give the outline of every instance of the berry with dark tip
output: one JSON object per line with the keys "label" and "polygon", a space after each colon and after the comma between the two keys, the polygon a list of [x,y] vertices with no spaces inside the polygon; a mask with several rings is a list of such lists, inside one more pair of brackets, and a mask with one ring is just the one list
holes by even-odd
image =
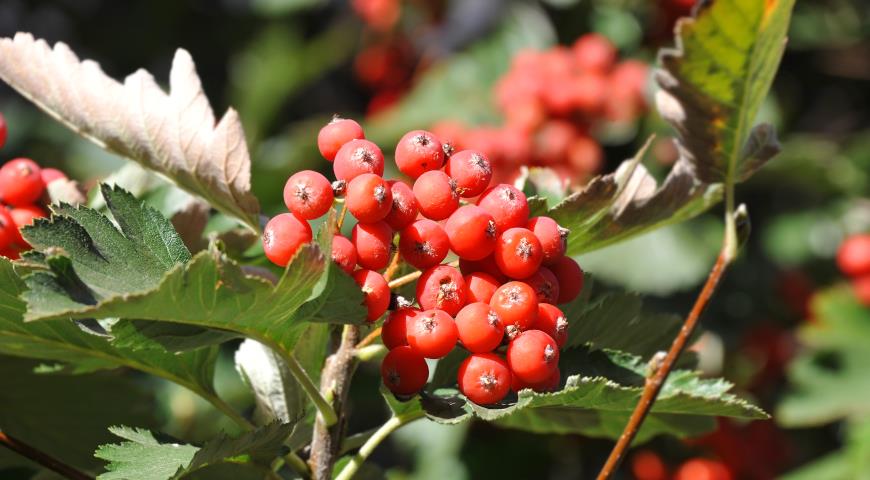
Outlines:
{"label": "berry with dark tip", "polygon": [[429,370],[425,360],[421,355],[408,346],[401,346],[389,351],[381,363],[381,373],[384,384],[394,394],[403,396],[412,395],[420,391],[428,380]]}
{"label": "berry with dark tip", "polygon": [[457,379],[460,391],[471,401],[480,405],[489,405],[499,403],[510,391],[512,375],[506,361],[498,355],[491,353],[475,353],[466,358],[459,367]]}

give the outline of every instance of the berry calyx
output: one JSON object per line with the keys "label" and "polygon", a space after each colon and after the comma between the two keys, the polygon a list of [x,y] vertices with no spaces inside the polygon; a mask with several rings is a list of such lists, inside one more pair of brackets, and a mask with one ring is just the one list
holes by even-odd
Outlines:
{"label": "berry calyx", "polygon": [[550,336],[540,330],[528,330],[519,334],[508,344],[507,359],[511,372],[524,382],[535,383],[542,382],[549,378],[558,367],[559,354],[558,345]]}
{"label": "berry calyx", "polygon": [[392,240],[393,232],[385,222],[381,221],[373,223],[357,223],[352,230],[352,234],[351,239],[357,253],[357,262],[361,267],[372,270],[381,270],[389,264],[392,247]]}
{"label": "berry calyx", "polygon": [[333,192],[331,184],[328,179],[318,172],[307,170],[303,170],[292,175],[285,184],[283,195],[284,201],[289,211],[294,213],[302,219],[310,220],[315,219],[325,214],[331,207],[333,200]]}
{"label": "berry calyx", "polygon": [[408,325],[407,334],[408,345],[415,351],[424,357],[435,359],[444,357],[453,349],[458,339],[458,333],[456,325],[452,317],[442,310],[431,309],[415,315]]}
{"label": "berry calyx", "polygon": [[399,248],[402,258],[417,269],[423,270],[440,264],[447,254],[450,248],[447,235],[439,224],[431,220],[421,218],[401,231],[400,235]]}
{"label": "berry calyx", "polygon": [[308,222],[291,213],[282,213],[269,220],[264,229],[262,240],[264,252],[268,259],[280,267],[285,267],[290,261],[301,246],[312,241],[312,231]]}
{"label": "berry calyx", "polygon": [[493,216],[499,234],[510,228],[519,227],[525,227],[528,221],[529,215],[529,207],[526,197],[522,192],[511,185],[505,184],[499,184],[485,191],[480,197],[477,205]]}
{"label": "berry calyx", "polygon": [[538,314],[530,328],[534,330],[538,330],[542,331],[554,339],[560,348],[565,344],[568,338],[568,322],[567,318],[560,308],[548,303],[539,303],[538,308]]}
{"label": "berry calyx", "polygon": [[364,304],[368,311],[367,319],[370,323],[376,320],[388,309],[390,298],[390,291],[387,283],[383,276],[378,272],[362,269],[355,272],[353,275],[354,280],[361,289],[364,295]]}
{"label": "berry calyx", "polygon": [[496,354],[488,353],[475,353],[464,360],[458,370],[458,383],[460,391],[471,401],[480,405],[491,405],[499,402],[510,392],[511,380],[511,373],[506,361]]}
{"label": "berry calyx", "polygon": [[513,281],[503,285],[496,290],[490,301],[491,308],[498,315],[505,327],[513,327],[520,331],[528,329],[534,322],[537,315],[538,305],[537,296],[534,290],[525,282]]}
{"label": "berry calyx", "polygon": [[334,173],[337,179],[349,182],[356,177],[365,173],[371,173],[379,176],[383,175],[384,169],[384,158],[383,154],[378,146],[372,142],[362,139],[356,139],[345,143],[336,154],[333,166]]}
{"label": "berry calyx", "polygon": [[365,139],[363,128],[354,120],[335,117],[319,131],[317,139],[318,148],[322,156],[329,161],[333,161],[342,146],[352,140]]}
{"label": "berry calyx", "polygon": [[558,304],[563,304],[572,301],[579,295],[582,290],[584,282],[584,272],[574,259],[566,256],[560,259],[549,267],[558,280],[559,288]]}
{"label": "berry calyx", "polygon": [[411,224],[417,218],[418,212],[418,206],[417,201],[410,186],[403,182],[398,180],[391,180],[387,182],[390,186],[392,197],[392,207],[390,211],[384,219],[394,230],[399,231]]}
{"label": "berry calyx", "polygon": [[443,172],[437,170],[426,172],[419,176],[413,185],[413,192],[417,200],[420,213],[431,220],[443,220],[449,217],[459,206],[459,196],[456,189],[456,182]]}
{"label": "berry calyx", "polygon": [[481,302],[489,303],[493,295],[500,285],[499,281],[489,274],[482,272],[474,272],[463,276],[466,284],[467,298],[468,303]]}
{"label": "berry calyx", "polygon": [[423,310],[441,309],[451,316],[455,316],[466,303],[466,286],[462,275],[455,268],[445,265],[439,265],[426,270],[419,279],[416,288],[417,302]]}
{"label": "berry calyx", "polygon": [[404,174],[415,180],[426,172],[440,169],[444,162],[445,155],[442,143],[433,133],[421,130],[416,130],[407,133],[399,140],[395,153],[395,159],[398,169]]}
{"label": "berry calyx", "polygon": [[538,239],[541,245],[543,253],[543,258],[542,263],[545,265],[551,265],[560,259],[565,253],[567,246],[568,230],[561,227],[550,217],[539,216],[530,219],[526,227],[533,232]]}
{"label": "berry calyx", "polygon": [[393,201],[391,188],[385,180],[376,174],[364,173],[356,177],[348,183],[345,201],[348,211],[362,223],[372,223],[381,221],[387,216],[392,208]]}
{"label": "berry calyx", "polygon": [[34,203],[40,198],[45,188],[41,175],[41,168],[32,160],[25,158],[18,158],[10,161],[0,167],[0,199],[3,203],[13,206],[22,206]]}
{"label": "berry calyx", "polygon": [[464,198],[472,198],[481,194],[489,185],[491,181],[493,172],[491,164],[484,154],[479,152],[468,150],[465,150],[455,153],[448,159],[445,171],[452,178],[456,181],[458,194]]}
{"label": "berry calyx", "polygon": [[349,274],[352,274],[357,264],[357,254],[356,249],[351,241],[342,235],[336,234],[333,238],[331,250],[331,258],[342,270]]}
{"label": "berry calyx", "polygon": [[445,225],[445,230],[450,242],[450,248],[461,258],[469,260],[481,260],[492,253],[497,244],[496,227],[493,217],[479,206],[467,205],[459,208],[449,217]]}
{"label": "berry calyx", "polygon": [[501,271],[510,278],[522,279],[532,276],[539,268],[543,258],[543,252],[539,241],[532,231],[527,229],[514,227],[504,231],[499,238],[494,253],[495,261]]}
{"label": "berry calyx", "polygon": [[460,310],[455,319],[459,339],[464,347],[472,353],[484,353],[492,351],[500,345],[504,335],[504,327],[497,313],[493,311],[488,303],[476,302],[467,305]]}
{"label": "berry calyx", "polygon": [[409,326],[415,317],[422,311],[412,307],[402,307],[390,312],[382,325],[381,337],[382,341],[386,348],[391,350],[400,346],[408,345],[408,341],[407,334]]}
{"label": "berry calyx", "polygon": [[429,370],[425,360],[421,355],[408,346],[401,346],[389,351],[382,362],[381,373],[384,384],[390,391],[397,395],[412,395],[420,391],[428,380]]}

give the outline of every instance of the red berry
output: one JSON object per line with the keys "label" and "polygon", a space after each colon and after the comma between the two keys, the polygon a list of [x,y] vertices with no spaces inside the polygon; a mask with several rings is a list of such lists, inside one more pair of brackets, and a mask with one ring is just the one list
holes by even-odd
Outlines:
{"label": "red berry", "polygon": [[11,206],[21,206],[35,203],[41,196],[45,188],[41,175],[41,169],[34,161],[26,158],[19,158],[9,161],[0,168],[0,200]]}
{"label": "red berry", "polygon": [[53,168],[43,168],[41,171],[41,176],[44,183],[47,186],[55,180],[66,179],[67,177],[63,172],[57,169]]}
{"label": "red berry", "polygon": [[8,133],[8,129],[6,121],[3,115],[0,113],[0,149],[4,146],[6,142]]}
{"label": "red berry", "polygon": [[312,231],[308,222],[291,213],[283,213],[272,218],[265,226],[262,241],[265,254],[270,261],[279,266],[283,267],[287,265],[301,246],[312,241]]}
{"label": "red berry", "polygon": [[682,464],[674,475],[673,480],[732,480],[733,476],[725,465],[717,461],[710,460],[699,458],[695,458],[687,461]]}
{"label": "red berry", "polygon": [[357,176],[366,173],[372,173],[381,176],[384,170],[384,157],[379,147],[375,144],[367,140],[361,139],[352,140],[343,145],[336,155],[333,165],[334,174],[338,180],[344,180],[348,182]]}
{"label": "red berry", "polygon": [[331,252],[332,260],[343,270],[347,273],[352,275],[357,263],[357,254],[356,249],[351,241],[345,237],[337,233],[333,238]]}
{"label": "red berry", "polygon": [[505,184],[499,184],[489,189],[483,193],[478,201],[478,205],[490,214],[496,222],[498,233],[514,227],[525,227],[528,221],[529,215],[529,208],[526,197],[523,193],[511,185]]}
{"label": "red berry", "polygon": [[418,178],[425,172],[436,170],[442,167],[445,155],[441,141],[431,133],[420,129],[406,133],[399,141],[395,153],[395,161],[399,170],[406,175],[414,179]]}
{"label": "red berry", "polygon": [[446,168],[446,173],[457,182],[457,190],[460,196],[466,198],[470,198],[478,196],[488,187],[492,177],[492,168],[490,162],[482,153],[469,150],[465,150],[454,153],[448,160]]}
{"label": "red berry", "polygon": [[532,383],[526,382],[522,380],[516,375],[512,375],[512,380],[511,389],[518,394],[522,389],[530,389],[539,393],[558,391],[561,381],[561,374],[558,366],[553,373],[546,379],[540,382]]}
{"label": "red berry", "polygon": [[[10,248],[12,244],[18,242],[20,236],[15,222],[9,210],[0,204],[0,250],[4,251]],[[3,255],[8,257],[10,255]]]}
{"label": "red berry", "polygon": [[458,336],[464,347],[471,352],[476,353],[490,352],[499,346],[504,336],[504,327],[497,314],[493,311],[488,303],[480,302],[467,304],[457,315],[455,321],[458,331]]}
{"label": "red berry", "polygon": [[649,450],[643,450],[634,454],[631,459],[631,472],[637,480],[666,480],[670,479],[667,467],[658,454]]}
{"label": "red berry", "polygon": [[534,330],[538,330],[542,331],[554,339],[560,348],[565,344],[568,338],[568,321],[563,312],[557,307],[548,303],[538,303],[538,314],[530,328]]}
{"label": "red berry", "polygon": [[381,221],[374,223],[359,223],[355,225],[352,231],[352,242],[356,249],[357,255],[357,262],[361,267],[372,270],[380,270],[384,268],[389,264],[392,247],[392,240],[393,232],[385,222]]}
{"label": "red berry", "polygon": [[389,313],[382,326],[381,336],[383,344],[390,350],[400,346],[408,345],[408,340],[407,335],[408,329],[416,315],[420,314],[421,310],[411,307],[405,307],[394,310]]}
{"label": "red berry", "polygon": [[442,310],[431,309],[415,315],[408,325],[407,336],[409,346],[424,357],[435,359],[444,357],[451,351],[456,344],[458,337],[457,327],[452,317]]}
{"label": "red berry", "polygon": [[467,293],[467,299],[468,303],[481,302],[489,303],[493,295],[500,285],[500,282],[490,275],[483,272],[474,272],[464,276]]}
{"label": "red berry", "polygon": [[377,320],[388,308],[390,300],[390,292],[388,284],[384,278],[380,273],[369,270],[362,269],[355,272],[353,275],[354,280],[360,287],[364,295],[364,304],[368,310],[367,319],[370,322]]}
{"label": "red berry", "polygon": [[458,373],[458,383],[460,391],[471,401],[480,405],[489,405],[497,403],[503,399],[509,392],[511,383],[511,373],[506,361],[496,354],[488,353],[476,353],[465,359],[460,366]]}
{"label": "red berry", "polygon": [[558,345],[550,336],[540,330],[528,330],[519,334],[509,343],[507,353],[507,360],[512,373],[524,382],[535,383],[542,382],[550,377],[558,367],[559,354]]}
{"label": "red berry", "polygon": [[464,274],[468,274],[478,272],[483,272],[493,277],[500,284],[508,281],[508,279],[501,271],[498,267],[492,254],[481,260],[475,261],[460,258],[459,263],[460,271]]}
{"label": "red berry", "polygon": [[301,218],[309,220],[318,218],[326,213],[331,207],[333,200],[333,193],[330,181],[320,173],[309,170],[303,170],[292,175],[285,184],[283,195],[285,204],[289,210]]}
{"label": "red berry", "polygon": [[837,252],[836,260],[838,266],[843,273],[849,276],[858,276],[870,274],[870,234],[856,234],[845,239],[840,246]]}
{"label": "red berry", "polygon": [[558,303],[560,291],[560,286],[557,278],[551,270],[545,267],[540,267],[534,274],[525,280],[536,292],[539,303],[547,303],[554,304]]}
{"label": "red berry", "polygon": [[611,42],[605,37],[599,34],[592,33],[584,35],[575,42],[573,49],[575,60],[582,71],[603,72],[609,70],[613,65],[616,59],[617,53],[615,48]]}
{"label": "red berry", "polygon": [[413,190],[420,211],[424,216],[433,220],[442,220],[447,218],[459,207],[459,196],[456,190],[456,182],[443,172],[435,170],[423,173],[414,183]]}
{"label": "red berry", "polygon": [[534,274],[540,266],[543,258],[543,251],[537,238],[530,230],[523,228],[510,228],[499,237],[494,254],[495,261],[501,271],[509,277],[517,279],[527,278]]}
{"label": "red berry", "polygon": [[390,186],[392,197],[392,207],[385,220],[394,230],[399,231],[411,224],[417,218],[418,212],[418,208],[417,201],[410,186],[403,182],[398,180],[388,180]]}
{"label": "red berry", "polygon": [[466,303],[466,287],[463,277],[455,268],[445,265],[439,265],[426,270],[419,279],[416,288],[417,302],[423,310],[439,309],[454,317]]}
{"label": "red berry", "polygon": [[458,209],[450,216],[445,225],[446,233],[450,241],[450,247],[460,258],[471,260],[481,260],[492,253],[496,245],[496,227],[492,216],[482,209],[473,205],[466,205]]}
{"label": "red berry", "polygon": [[352,140],[365,138],[362,127],[355,121],[350,119],[344,119],[336,117],[319,131],[317,141],[318,147],[325,160],[333,161],[342,146]]}
{"label": "red berry", "polygon": [[399,250],[403,258],[414,267],[421,270],[439,265],[449,252],[450,246],[447,235],[439,224],[431,220],[421,219],[411,224],[401,231],[399,245]]}
{"label": "red berry", "polygon": [[403,346],[390,350],[383,360],[381,367],[381,373],[384,384],[390,391],[397,395],[411,395],[420,391],[425,385],[428,379],[429,371],[425,359],[418,353],[408,346]]}
{"label": "red berry", "polygon": [[384,179],[377,175],[369,173],[365,173],[356,177],[348,183],[345,202],[349,212],[362,223],[373,223],[384,219],[392,208],[392,195],[390,187]]}
{"label": "red berry", "polygon": [[537,315],[538,304],[535,291],[525,282],[511,281],[498,288],[490,300],[490,306],[498,315],[505,327],[514,327],[514,332],[525,330],[533,324]]}
{"label": "red berry", "polygon": [[584,282],[584,272],[577,263],[572,258],[565,256],[549,267],[558,280],[559,290],[558,304],[563,304],[574,300],[582,290]]}
{"label": "red berry", "polygon": [[554,263],[564,255],[567,247],[567,239],[569,231],[561,227],[550,217],[541,216],[531,218],[526,227],[533,232],[538,239],[543,250],[543,265],[550,265]]}
{"label": "red berry", "polygon": [[35,205],[28,205],[14,208],[9,212],[15,223],[15,233],[16,237],[15,242],[20,246],[29,249],[30,245],[26,242],[20,234],[20,229],[26,226],[33,224],[34,219],[47,217],[47,213],[40,207]]}
{"label": "red berry", "polygon": [[859,302],[866,306],[870,307],[870,274],[862,276],[852,279],[852,289]]}

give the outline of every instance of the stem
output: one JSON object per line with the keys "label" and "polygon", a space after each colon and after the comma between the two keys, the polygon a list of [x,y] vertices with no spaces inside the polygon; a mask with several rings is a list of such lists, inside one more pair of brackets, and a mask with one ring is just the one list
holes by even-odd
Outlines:
{"label": "stem", "polygon": [[355,347],[359,340],[360,334],[359,326],[354,325],[345,325],[340,346],[326,361],[321,379],[321,394],[334,400],[334,411],[341,420],[331,425],[326,422],[320,414],[316,417],[311,447],[311,452],[309,463],[313,480],[330,480],[332,476],[332,469],[340,448],[346,427],[345,416],[345,409],[351,378],[357,364],[357,359],[355,355]]}
{"label": "stem", "polygon": [[93,480],[92,476],[88,475],[34,447],[27,444],[3,432],[0,432],[0,445],[1,445],[27,458],[60,475],[72,480]]}
{"label": "stem", "polygon": [[390,289],[394,289],[410,283],[414,281],[422,275],[422,271],[417,271],[410,273],[389,282],[388,285]]}
{"label": "stem", "polygon": [[400,264],[401,256],[400,258],[400,253],[397,248],[392,258],[390,263],[386,269],[384,275],[385,280],[389,281],[395,273],[398,268]]}
{"label": "stem", "polygon": [[302,387],[309,398],[314,404],[319,413],[318,420],[322,419],[326,426],[330,426],[335,425],[338,420],[336,413],[332,406],[320,392],[302,366],[292,354],[284,352],[280,348],[275,350],[280,352],[293,376]]}
{"label": "stem", "polygon": [[364,348],[376,340],[380,335],[382,331],[382,327],[377,327],[364,338],[356,347],[358,349]]}
{"label": "stem", "polygon": [[291,451],[283,457],[283,460],[295,470],[302,478],[306,479],[310,478],[310,470],[304,460],[297,455],[296,453]]}
{"label": "stem", "polygon": [[236,423],[241,428],[246,431],[250,431],[254,429],[254,425],[251,423],[217,395],[209,392],[199,391],[198,389],[193,391],[213,405],[218,410]]}
{"label": "stem", "polygon": [[424,412],[417,412],[404,416],[396,416],[392,417],[379,428],[362,446],[356,455],[355,454],[335,478],[335,480],[350,480],[364,462],[382,441],[388,437],[393,432],[402,426],[413,421],[424,417]]}
{"label": "stem", "polygon": [[693,332],[698,322],[700,316],[709,302],[721,278],[731,259],[727,245],[723,245],[723,249],[717,259],[693,307],[664,359],[652,375],[647,378],[640,399],[633,412],[627,424],[597,478],[601,480],[609,479],[614,473],[648,413],[675,363]]}

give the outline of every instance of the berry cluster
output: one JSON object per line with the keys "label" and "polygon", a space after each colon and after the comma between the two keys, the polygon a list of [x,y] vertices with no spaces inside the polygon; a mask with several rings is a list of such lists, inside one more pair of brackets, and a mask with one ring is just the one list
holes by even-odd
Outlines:
{"label": "berry cluster", "polygon": [[630,466],[633,477],[637,480],[733,480],[734,476],[729,468],[722,461],[698,457],[690,458],[685,461],[671,474],[667,465],[659,455],[649,450],[642,450],[633,455]]}
{"label": "berry cluster", "polygon": [[854,292],[859,301],[870,308],[870,234],[858,234],[847,237],[840,246],[837,253],[837,264],[841,271],[850,278]]}
{"label": "berry cluster", "polygon": [[636,60],[617,61],[617,51],[610,41],[598,34],[588,34],[579,38],[572,47],[559,46],[543,52],[523,51],[514,58],[510,71],[500,79],[496,87],[496,102],[506,119],[503,127],[486,126],[470,129],[453,122],[443,123],[433,127],[433,131],[459,149],[473,149],[484,152],[499,167],[495,182],[513,182],[521,166],[545,165],[578,182],[597,172],[603,164],[603,151],[593,134],[605,124],[631,122],[646,110],[644,91],[648,75],[648,66]]}
{"label": "berry cluster", "polygon": [[[415,130],[402,137],[395,149],[395,162],[400,172],[414,180],[412,187],[400,180],[384,180],[384,156],[377,145],[365,139],[361,126],[352,120],[336,118],[319,132],[318,145],[323,157],[333,162],[334,183],[315,171],[302,171],[290,176],[283,192],[289,212],[275,216],[267,223],[262,240],[268,259],[284,267],[299,247],[313,239],[308,221],[328,213],[335,197],[343,195],[346,209],[358,220],[349,239],[338,234],[333,238],[332,259],[358,282],[364,294],[370,323],[376,321],[394,304],[382,327],[382,342],[389,349],[381,368],[384,384],[397,395],[413,395],[425,386],[429,373],[425,359],[443,358],[459,344],[470,353],[459,369],[458,387],[472,402],[491,405],[502,400],[511,389],[553,390],[559,386],[559,348],[566,342],[568,322],[557,305],[573,300],[583,287],[583,271],[565,252],[568,232],[549,217],[531,217],[525,194],[508,184],[490,186],[493,170],[485,154],[469,150],[454,152],[431,132]],[[400,297],[392,302],[388,283],[381,271],[390,265],[394,234],[398,232],[398,253],[403,261],[422,272],[415,286],[416,306]],[[459,258],[458,268],[444,263],[451,252]]]}
{"label": "berry cluster", "polygon": [[[46,217],[46,212],[44,206],[48,203],[45,191],[47,184],[57,179],[66,177],[61,171],[51,168],[41,168],[32,160],[25,158],[16,158],[5,163],[0,169],[0,255],[13,259],[19,258],[19,252],[31,248],[21,236],[19,229],[32,223],[35,218]],[[0,149],[4,146],[7,135],[7,125],[4,118],[0,113]]]}

